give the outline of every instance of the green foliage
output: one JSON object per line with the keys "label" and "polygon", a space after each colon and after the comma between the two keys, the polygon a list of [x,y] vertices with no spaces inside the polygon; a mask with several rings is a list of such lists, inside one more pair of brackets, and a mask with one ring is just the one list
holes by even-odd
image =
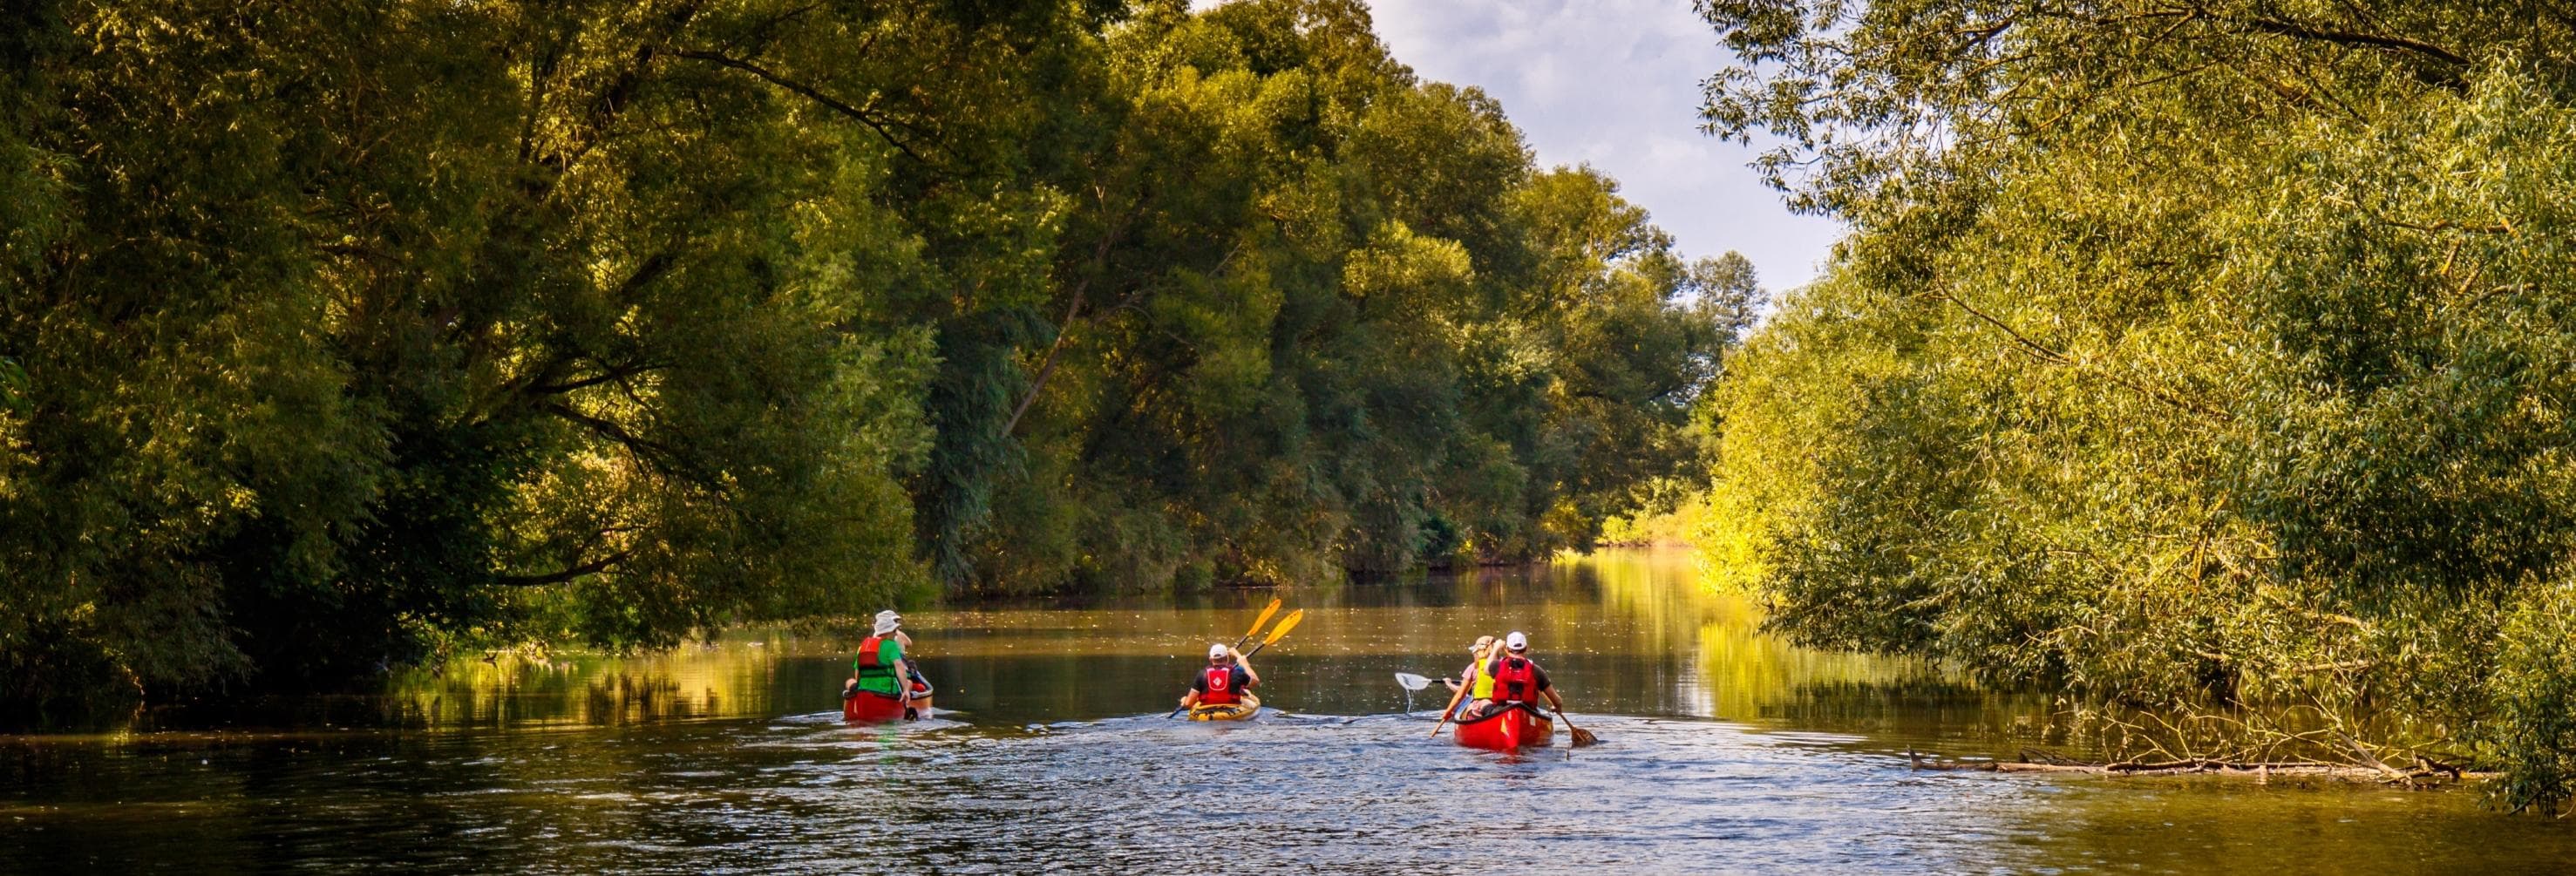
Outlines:
{"label": "green foliage", "polygon": [[730,623],[868,611],[935,578],[951,589],[1029,590],[1327,579],[1345,568],[1524,559],[1583,542],[1649,478],[1696,457],[1690,410],[1753,287],[1741,261],[1687,266],[1608,179],[1585,169],[1540,172],[1490,97],[1417,80],[1374,39],[1364,6],[1350,0],[1257,0],[1193,14],[1184,3],[430,3],[314,3],[289,14],[200,0],[14,4],[0,20],[0,445],[0,697],[50,721],[136,692],[328,686],[440,652],[550,638],[658,648]]}
{"label": "green foliage", "polygon": [[1589,542],[1601,519],[1634,502],[1642,482],[1696,459],[1689,403],[1714,376],[1717,351],[1742,323],[1723,323],[1719,310],[1750,310],[1750,266],[1687,266],[1611,181],[1588,169],[1537,170],[1498,106],[1479,91],[1419,82],[1384,52],[1358,3],[1263,0],[1188,15],[1175,4],[1151,6],[1103,35],[1110,80],[1098,158],[1055,186],[1076,194],[1065,225],[1046,347],[1025,370],[999,369],[978,383],[987,411],[1020,394],[1009,428],[1013,459],[957,468],[997,473],[929,492],[926,502],[986,489],[928,536],[952,581],[979,589],[1168,585],[1196,581],[1302,581],[1363,569],[1525,560]]}
{"label": "green foliage", "polygon": [[[2263,746],[2357,737],[2377,740],[2381,761],[2478,759],[2508,769],[2513,803],[2552,806],[2569,795],[2563,568],[2576,529],[2566,462],[2576,327],[2566,306],[2576,72],[2563,19],[2477,3],[2109,5],[2081,9],[1912,0],[1867,4],[1701,3],[1745,65],[1712,79],[1707,118],[1716,134],[1783,136],[1767,165],[1797,202],[1854,224],[1829,277],[1791,297],[1732,365],[1711,414],[1723,431],[1708,532],[1714,579],[1770,593],[1781,625],[1817,643],[1938,655],[1994,676],[2054,683],[2128,706],[2295,711],[2316,735],[2255,738]],[[2354,757],[2351,746],[2325,743],[2308,754]]]}

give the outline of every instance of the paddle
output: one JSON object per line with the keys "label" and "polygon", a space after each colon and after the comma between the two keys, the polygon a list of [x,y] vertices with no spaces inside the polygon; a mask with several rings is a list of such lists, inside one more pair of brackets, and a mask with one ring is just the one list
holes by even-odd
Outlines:
{"label": "paddle", "polygon": [[1569,731],[1572,741],[1572,747],[1586,747],[1599,743],[1598,737],[1591,732],[1575,726],[1555,702],[1551,700],[1551,707],[1558,719],[1565,724]]}
{"label": "paddle", "polygon": [[1269,645],[1278,641],[1302,621],[1304,609],[1292,613],[1271,630],[1261,643],[1255,645],[1252,651],[1243,653],[1243,658],[1248,659]]}
{"label": "paddle", "polygon": [[[1461,700],[1466,696],[1473,682],[1460,685],[1453,693],[1452,699],[1443,710],[1441,716],[1430,734],[1430,738],[1437,738],[1455,713]],[[1481,660],[1483,655],[1475,655]]]}
{"label": "paddle", "polygon": [[1283,604],[1283,599],[1275,597],[1257,617],[1255,621],[1247,631],[1232,647],[1238,649],[1260,631],[1263,626],[1279,611]]}
{"label": "paddle", "polygon": [[1406,691],[1406,710],[1409,714],[1413,710],[1413,693],[1426,689],[1431,684],[1431,679],[1417,674],[1402,672],[1396,672],[1395,678],[1400,686]]}

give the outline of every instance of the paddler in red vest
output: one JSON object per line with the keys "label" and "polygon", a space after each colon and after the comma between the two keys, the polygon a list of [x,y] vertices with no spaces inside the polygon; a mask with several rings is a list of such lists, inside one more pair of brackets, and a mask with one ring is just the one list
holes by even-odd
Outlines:
{"label": "paddler in red vest", "polygon": [[1519,631],[1513,631],[1505,638],[1503,651],[1493,656],[1484,669],[1493,679],[1490,702],[1484,712],[1489,713],[1518,704],[1537,705],[1542,696],[1560,712],[1563,707],[1543,668],[1530,658],[1527,636]]}
{"label": "paddler in red vest", "polygon": [[1203,705],[1233,705],[1239,703],[1246,692],[1260,683],[1259,677],[1241,654],[1225,643],[1211,644],[1208,654],[1208,664],[1192,682],[1191,690],[1180,699],[1180,706],[1185,709]]}
{"label": "paddler in red vest", "polygon": [[875,618],[872,635],[862,642],[853,664],[853,676],[845,683],[844,698],[869,693],[904,700],[906,718],[918,717],[913,701],[915,674],[905,656],[905,645],[910,639],[900,632],[900,616],[889,610],[879,613]]}

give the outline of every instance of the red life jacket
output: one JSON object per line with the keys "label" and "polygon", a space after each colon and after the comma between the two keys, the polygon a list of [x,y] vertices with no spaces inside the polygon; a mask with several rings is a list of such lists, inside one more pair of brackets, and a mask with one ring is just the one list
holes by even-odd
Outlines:
{"label": "red life jacket", "polygon": [[1535,704],[1538,700],[1535,663],[1525,658],[1507,656],[1496,661],[1490,671],[1495,683],[1492,689],[1492,701],[1499,703],[1522,702]]}
{"label": "red life jacket", "polygon": [[1199,703],[1209,705],[1232,705],[1240,702],[1241,691],[1234,689],[1232,677],[1235,667],[1229,664],[1220,666],[1210,666],[1203,672],[1204,688],[1199,697]]}
{"label": "red life jacket", "polygon": [[892,675],[891,667],[884,665],[880,655],[880,645],[884,638],[877,636],[870,636],[862,642],[857,655],[856,668],[861,678],[888,677]]}

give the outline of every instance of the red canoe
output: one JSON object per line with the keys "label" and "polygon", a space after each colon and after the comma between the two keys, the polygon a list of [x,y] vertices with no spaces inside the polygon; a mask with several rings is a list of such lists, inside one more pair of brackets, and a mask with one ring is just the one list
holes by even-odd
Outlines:
{"label": "red canoe", "polygon": [[844,699],[844,717],[846,721],[858,723],[880,723],[898,720],[903,717],[904,705],[902,700],[896,697],[865,691],[860,691]]}
{"label": "red canoe", "polygon": [[1468,747],[1510,752],[1525,747],[1547,746],[1550,742],[1553,731],[1553,722],[1530,706],[1522,705],[1500,710],[1455,723],[1455,738],[1458,744]]}
{"label": "red canoe", "polygon": [[[874,693],[862,690],[844,696],[844,719],[853,723],[883,723],[904,718],[904,702],[892,695]],[[912,706],[917,716],[926,717],[932,715],[932,699],[934,690],[916,674],[912,682],[913,690]]]}

